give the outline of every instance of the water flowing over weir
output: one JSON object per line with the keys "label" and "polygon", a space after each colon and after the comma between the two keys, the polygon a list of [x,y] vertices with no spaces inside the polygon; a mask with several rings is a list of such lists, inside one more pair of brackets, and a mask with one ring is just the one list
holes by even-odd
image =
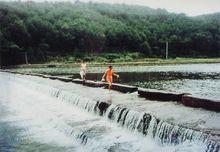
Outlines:
{"label": "water flowing over weir", "polygon": [[[67,135],[71,136],[78,140],[83,144],[88,145],[93,145],[93,148],[97,150],[97,146],[99,146],[104,143],[105,140],[100,140],[101,136],[110,135],[105,137],[106,138],[115,139],[113,134],[107,134],[109,128],[103,132],[103,126],[98,122],[96,120],[101,118],[98,116],[104,116],[104,121],[110,119],[110,124],[115,123],[126,128],[130,132],[138,136],[141,135],[141,139],[146,137],[147,138],[154,139],[154,142],[166,149],[164,146],[174,146],[180,145],[186,143],[197,143],[202,145],[203,151],[212,152],[217,152],[220,150],[219,143],[211,140],[209,138],[210,135],[197,131],[162,121],[158,119],[154,116],[150,114],[129,109],[125,107],[112,104],[87,98],[87,97],[76,94],[66,90],[64,90],[50,86],[36,83],[32,80],[23,79],[22,77],[17,78],[16,75],[12,75],[4,74],[0,73],[2,75],[2,79],[5,81],[16,84],[17,88],[23,88],[35,90],[37,92],[46,96],[51,96],[56,101],[63,101],[59,103],[61,104],[64,102],[71,106],[75,110],[77,111],[76,107],[85,111],[91,113],[88,117],[92,114],[92,117],[89,121],[93,123],[79,122],[79,126],[71,125],[73,123],[69,118],[67,122],[59,121],[59,115],[51,120],[52,128],[55,128],[60,131]],[[117,144],[110,147],[107,151],[120,151],[121,145]],[[120,134],[117,136],[122,136],[124,135],[119,133],[122,131],[114,127],[109,129]],[[140,149],[132,149],[131,147],[130,151],[140,151]],[[95,140],[99,141],[99,144],[94,144]],[[81,126],[85,126],[85,130],[81,129]],[[185,149],[185,151],[192,151],[191,149]],[[194,149],[193,151],[197,151],[201,151],[201,149],[198,150]],[[142,149],[142,151],[147,151],[147,149]],[[171,149],[167,151],[176,151]],[[93,124],[95,127],[90,128]],[[134,138],[134,135],[129,137]],[[128,145],[127,149],[128,151],[129,147]],[[92,151],[90,148],[88,151]],[[156,149],[152,150],[158,151]],[[77,115],[80,117],[80,114]],[[181,148],[178,150],[181,151]],[[184,148],[182,149],[184,152]],[[82,113],[81,111],[78,112]]]}

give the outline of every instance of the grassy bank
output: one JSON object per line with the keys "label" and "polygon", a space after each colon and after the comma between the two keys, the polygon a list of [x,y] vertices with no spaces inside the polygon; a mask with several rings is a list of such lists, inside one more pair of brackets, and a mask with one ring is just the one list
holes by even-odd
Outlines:
{"label": "grassy bank", "polygon": [[[127,65],[136,66],[141,65],[145,66],[156,65],[160,65],[179,64],[188,64],[207,63],[220,63],[220,58],[180,58],[170,59],[152,58],[143,58],[139,59],[134,59],[131,61],[117,61],[109,62],[111,61],[102,62],[94,60],[95,61],[86,61],[88,62],[88,66],[106,66],[112,64],[110,65],[121,66]],[[57,67],[78,67],[81,61],[79,59],[78,61],[70,62],[52,61],[40,64],[25,64],[14,66],[11,67],[16,68],[35,68],[48,67],[49,65],[53,65]]]}
{"label": "grassy bank", "polygon": [[[88,62],[88,73],[103,73],[106,69],[107,66],[111,64],[117,72],[145,72],[149,70],[156,69],[156,71],[158,70],[157,66],[155,65],[167,65],[159,68],[159,71],[165,68],[170,65],[181,65],[182,64],[185,68],[186,69],[190,68],[192,65],[194,68],[194,70],[201,70],[205,67],[209,69],[211,67],[207,64],[210,63],[220,63],[220,58],[195,58],[197,59],[191,58],[184,58],[168,59],[168,60],[156,58],[145,58],[141,59],[128,62],[115,62],[111,63],[105,62]],[[20,72],[29,73],[38,73],[54,75],[67,75],[78,74],[79,72],[80,62],[71,63],[55,62],[48,62],[50,63],[40,64],[20,65],[15,67],[11,67],[10,66],[11,70]],[[171,66],[167,69],[173,70],[173,66]],[[205,63],[204,66],[200,64]],[[185,65],[187,64],[192,64],[190,65]],[[212,65],[211,68],[213,67]]]}

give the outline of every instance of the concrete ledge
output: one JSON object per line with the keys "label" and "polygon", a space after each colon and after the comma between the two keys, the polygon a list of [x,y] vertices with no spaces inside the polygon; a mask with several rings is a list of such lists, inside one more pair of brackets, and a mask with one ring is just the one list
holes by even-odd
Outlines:
{"label": "concrete ledge", "polygon": [[83,84],[83,81],[80,79],[72,79],[72,82],[78,84]]}
{"label": "concrete ledge", "polygon": [[82,84],[86,86],[93,87],[101,87],[105,86],[105,83],[101,82],[91,81],[93,80],[87,80],[84,82],[80,79],[74,79],[71,81],[78,84]]}
{"label": "concrete ledge", "polygon": [[[103,87],[108,88],[108,84],[105,82],[99,82],[88,80],[87,79],[84,83],[81,79],[74,79],[71,81],[78,84],[82,84],[86,86],[93,87]],[[125,85],[119,84],[114,83],[112,86],[112,90],[120,91],[121,92],[126,93],[130,92],[129,93],[137,91],[138,88],[137,87]]]}
{"label": "concrete ledge", "polygon": [[[137,87],[133,86],[125,85],[114,83],[112,85],[112,90],[121,91],[119,92],[128,93],[136,92],[138,89]],[[109,84],[105,83],[105,86],[108,87],[108,85]]]}
{"label": "concrete ledge", "polygon": [[180,102],[182,98],[182,96],[185,94],[180,93],[170,92],[166,92],[161,90],[149,89],[142,88],[138,88],[138,93],[140,97],[143,97],[147,99],[153,100],[168,101],[178,101]]}
{"label": "concrete ledge", "polygon": [[58,79],[60,78],[56,76],[46,75],[47,78],[54,80]]}
{"label": "concrete ledge", "polygon": [[85,81],[84,85],[91,87],[104,87],[105,85],[105,83],[101,82],[99,82],[87,80],[88,81]]}
{"label": "concrete ledge", "polygon": [[182,99],[181,101],[183,105],[191,107],[199,108],[203,108],[209,110],[217,111],[220,112],[220,100],[214,100],[201,98],[195,97],[188,95],[184,95],[183,94]]}
{"label": "concrete ledge", "polygon": [[56,77],[56,79],[61,81],[68,82],[72,82],[72,78],[60,77]]}
{"label": "concrete ledge", "polygon": [[[44,77],[46,75],[37,73],[35,74],[36,73],[32,74],[29,74],[35,76]],[[48,75],[47,76],[48,78]]]}
{"label": "concrete ledge", "polygon": [[43,75],[40,77],[45,78],[49,78],[51,76],[47,75]]}
{"label": "concrete ledge", "polygon": [[16,74],[22,74],[22,73],[15,71],[11,71],[11,73]]}
{"label": "concrete ledge", "polygon": [[24,73],[26,74],[21,74],[24,75],[33,75],[30,73]]}

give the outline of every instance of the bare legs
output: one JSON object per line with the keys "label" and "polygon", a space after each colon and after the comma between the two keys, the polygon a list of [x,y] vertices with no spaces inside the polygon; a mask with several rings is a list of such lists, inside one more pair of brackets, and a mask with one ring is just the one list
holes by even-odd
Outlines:
{"label": "bare legs", "polygon": [[86,76],[84,74],[82,78],[83,82],[83,86],[84,85],[86,80]]}
{"label": "bare legs", "polygon": [[82,81],[83,81],[83,86],[85,83],[86,79],[86,75],[84,73],[80,73]]}
{"label": "bare legs", "polygon": [[109,86],[108,88],[110,92],[112,88],[112,83],[108,82]]}

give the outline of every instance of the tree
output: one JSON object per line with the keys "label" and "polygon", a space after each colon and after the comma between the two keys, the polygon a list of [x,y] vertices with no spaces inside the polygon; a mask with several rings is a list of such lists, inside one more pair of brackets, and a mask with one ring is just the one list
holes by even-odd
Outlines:
{"label": "tree", "polygon": [[146,41],[145,41],[140,45],[140,49],[142,52],[143,53],[147,56],[149,57],[152,56],[151,48],[149,43]]}
{"label": "tree", "polygon": [[28,51],[29,58],[33,59],[34,62],[46,61],[48,56],[58,55],[63,56],[70,54],[100,53],[105,52],[132,52],[136,51],[144,53],[147,56],[154,56],[159,57],[164,55],[165,42],[169,41],[169,50],[173,56],[205,56],[216,57],[220,55],[220,13],[191,17],[181,14],[170,13],[162,9],[153,9],[143,6],[137,6],[114,4],[85,3],[79,2],[75,3],[63,2],[52,3],[20,2],[0,2],[0,14],[1,24],[0,29],[1,49],[5,52],[15,49],[17,51]]}

